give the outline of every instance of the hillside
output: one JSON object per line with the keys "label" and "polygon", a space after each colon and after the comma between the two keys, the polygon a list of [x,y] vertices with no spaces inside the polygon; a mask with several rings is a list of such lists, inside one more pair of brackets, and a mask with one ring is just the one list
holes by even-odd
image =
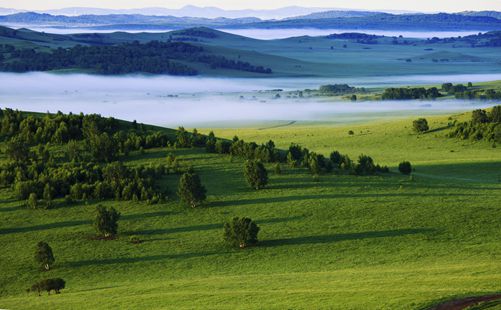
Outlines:
{"label": "hillside", "polygon": [[[194,209],[180,205],[175,192],[180,175],[169,174],[159,179],[160,188],[171,191],[167,201],[149,205],[145,202],[98,200],[76,201],[68,205],[61,203],[48,210],[26,208],[9,187],[0,189],[1,242],[5,253],[0,258],[3,268],[0,289],[2,307],[11,308],[134,308],[171,307],[174,303],[177,308],[235,308],[260,309],[264,303],[269,308],[342,308],[364,309],[383,308],[414,309],[429,306],[440,300],[467,295],[481,295],[500,290],[501,266],[497,257],[501,255],[499,224],[501,194],[498,173],[501,168],[499,150],[484,142],[461,141],[445,137],[448,117],[428,117],[432,132],[418,136],[410,130],[412,119],[382,121],[360,125],[292,127],[269,129],[215,130],[217,136],[231,138],[236,134],[247,141],[265,142],[273,138],[278,148],[287,148],[293,141],[327,156],[335,149],[355,159],[362,153],[370,155],[379,163],[389,165],[393,173],[371,176],[324,173],[316,180],[307,169],[282,166],[283,174],[273,174],[273,164],[266,165],[270,172],[269,186],[259,192],[248,187],[242,175],[243,158],[206,152],[204,148],[156,147],[134,150],[121,160],[129,167],[168,165],[170,153],[175,156],[181,168],[193,166],[207,189],[208,200],[205,205]],[[222,240],[223,223],[233,216],[249,216],[261,227],[258,246],[245,249],[229,249]],[[117,240],[95,240],[91,223],[97,204],[116,207],[122,214]],[[48,296],[24,292],[33,282],[46,277],[63,277],[67,284],[61,294]],[[39,272],[33,261],[34,246],[42,239],[52,246],[56,260],[53,268],[47,272]],[[412,178],[398,174],[395,167],[401,160],[410,160],[416,169]],[[467,119],[469,114],[451,116],[457,120]],[[6,155],[2,153],[0,161],[6,163]],[[131,123],[122,128],[133,128]]]}
{"label": "hillside", "polygon": [[[306,36],[275,40],[260,40],[232,34],[204,27],[185,29],[161,33],[129,33],[125,32],[105,33],[89,33],[66,35],[51,34],[24,29],[16,30],[0,26],[0,44],[10,45],[19,50],[27,49],[50,54],[57,48],[73,48],[77,45],[99,47],[103,49],[111,49],[107,46],[132,44],[136,41],[143,45],[153,41],[172,43],[182,43],[186,46],[195,46],[204,50],[204,54],[214,58],[225,58],[224,62],[245,63],[240,65],[232,64],[224,68],[219,65],[213,66],[204,59],[198,58],[194,60],[187,55],[169,58],[174,62],[187,66],[200,75],[246,77],[337,77],[417,74],[458,74],[495,73],[501,70],[501,55],[498,51],[501,40],[500,31],[462,37],[421,39],[398,37],[376,36],[357,33],[334,34],[326,36],[312,37]],[[10,47],[3,51],[3,62],[8,63],[15,60],[8,51]],[[260,67],[271,70],[272,74],[264,74],[250,68]],[[33,68],[21,66],[20,73]],[[245,70],[234,70],[237,68],[248,68]],[[27,58],[33,52],[27,51]],[[70,68],[78,69],[78,65]],[[148,72],[155,70],[144,70]]]}
{"label": "hillside", "polygon": [[263,20],[254,17],[228,18],[221,17],[213,18],[165,16],[132,14],[115,14],[95,15],[91,14],[74,16],[43,14],[31,12],[24,12],[8,15],[0,16],[0,24],[7,25],[16,25],[72,28],[85,27],[92,29],[150,30],[167,29],[178,29],[192,27],[212,27],[232,29],[239,28],[279,29],[288,28],[350,29],[409,30],[432,30],[436,31],[457,30],[467,30],[484,31],[501,30],[501,20],[496,12],[468,12],[457,14],[444,13],[434,14],[395,14],[376,12],[354,11],[324,11],[320,12],[313,10],[312,15],[296,14],[297,17],[282,19],[267,19]]}
{"label": "hillside", "polygon": [[372,29],[389,30],[393,29],[404,30],[438,30],[442,31],[451,30],[477,30],[482,31],[501,30],[501,20],[490,16],[477,16],[453,14],[442,13],[436,14],[404,14],[400,15],[392,14],[383,13],[379,14],[362,17],[316,18],[295,19],[280,21],[268,21],[232,26],[233,27],[278,29],[285,28],[305,28],[336,29]]}

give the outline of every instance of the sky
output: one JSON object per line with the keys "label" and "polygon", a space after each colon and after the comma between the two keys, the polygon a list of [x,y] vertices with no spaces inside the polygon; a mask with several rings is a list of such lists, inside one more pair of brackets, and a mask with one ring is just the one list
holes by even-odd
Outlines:
{"label": "sky", "polygon": [[15,0],[0,0],[0,7],[28,10],[37,10],[56,9],[68,7],[88,7],[122,9],[150,7],[154,7],[179,8],[186,5],[207,6],[214,6],[226,9],[269,9],[288,6],[321,7],[324,8],[344,8],[374,10],[398,10],[432,12],[442,11],[445,12],[455,12],[467,10],[496,10],[501,11],[501,0],[276,0],[272,1],[268,0],[143,0],[139,1],[135,0]]}

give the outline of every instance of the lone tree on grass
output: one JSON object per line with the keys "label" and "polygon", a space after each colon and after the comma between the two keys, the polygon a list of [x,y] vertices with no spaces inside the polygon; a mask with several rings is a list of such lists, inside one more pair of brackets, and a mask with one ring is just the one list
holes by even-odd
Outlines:
{"label": "lone tree on grass", "polygon": [[96,215],[94,223],[94,226],[98,234],[107,238],[112,237],[116,235],[118,230],[118,221],[120,217],[120,213],[118,212],[112,207],[108,209],[102,206],[97,206],[96,211]]}
{"label": "lone tree on grass", "polygon": [[181,201],[181,202],[194,208],[198,206],[205,201],[206,197],[206,189],[201,183],[200,177],[196,173],[192,172],[185,172],[181,177],[179,182],[178,191],[178,195]]}
{"label": "lone tree on grass", "polygon": [[258,241],[257,236],[260,229],[250,218],[243,218],[235,217],[229,222],[225,223],[224,228],[224,238],[227,243],[231,246],[235,247],[244,248],[250,245],[255,245]]}
{"label": "lone tree on grass", "polygon": [[427,120],[423,118],[418,119],[413,121],[413,126],[414,130],[418,133],[423,133],[429,130],[429,126]]}
{"label": "lone tree on grass", "polygon": [[268,174],[262,162],[258,160],[247,160],[244,165],[244,174],[247,181],[249,185],[253,188],[257,190],[264,188],[268,182]]}
{"label": "lone tree on grass", "polygon": [[406,175],[410,175],[412,171],[412,166],[410,162],[406,161],[400,163],[398,169],[402,174]]}
{"label": "lone tree on grass", "polygon": [[34,258],[35,258],[35,261],[39,264],[41,269],[46,271],[50,270],[51,266],[55,261],[55,260],[52,249],[46,242],[42,241],[38,242]]}

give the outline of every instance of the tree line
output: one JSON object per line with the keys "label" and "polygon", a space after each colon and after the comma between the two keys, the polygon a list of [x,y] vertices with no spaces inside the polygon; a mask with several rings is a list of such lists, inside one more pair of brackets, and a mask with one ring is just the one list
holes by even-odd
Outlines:
{"label": "tree line", "polygon": [[102,74],[118,74],[141,73],[180,75],[197,75],[199,71],[183,63],[190,62],[208,64],[212,69],[221,68],[267,74],[272,74],[272,69],[261,66],[256,66],[244,61],[229,59],[223,56],[215,55],[201,46],[180,42],[167,42],[153,41],[146,43],[135,42],[116,45],[103,45],[87,46],[79,45],[69,48],[57,48],[48,52],[25,48],[20,49],[7,45],[0,46],[0,52],[2,56],[0,60],[0,70],[11,72],[45,71],[67,69],[86,69]]}

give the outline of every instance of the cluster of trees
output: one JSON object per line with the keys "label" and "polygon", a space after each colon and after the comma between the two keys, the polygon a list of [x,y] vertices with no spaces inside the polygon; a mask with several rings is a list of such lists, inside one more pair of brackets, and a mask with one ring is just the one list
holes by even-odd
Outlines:
{"label": "cluster of trees", "polygon": [[434,99],[442,96],[439,90],[435,87],[429,88],[427,89],[423,87],[419,87],[415,88],[388,88],[383,92],[382,97],[383,100],[402,100],[423,99]]}
{"label": "cluster of trees", "polygon": [[197,62],[207,64],[213,68],[222,68],[268,74],[272,73],[272,69],[254,65],[238,60],[232,60],[222,56],[212,54],[201,46],[180,42],[168,42],[152,41],[144,44],[137,41],[118,45],[105,45],[85,46],[79,45],[69,48],[59,48],[48,52],[38,51],[34,49],[9,49],[10,58],[0,59],[0,70],[14,72],[43,71],[66,69],[86,69],[102,74],[122,74],[143,72],[144,73],[180,75],[198,75],[197,70],[182,63],[183,62]]}
{"label": "cluster of trees", "polygon": [[455,98],[460,99],[466,99],[493,100],[497,100],[501,99],[501,91],[497,91],[493,89],[489,89],[483,90],[484,89],[481,89],[477,90],[471,90],[460,92],[455,93]]}
{"label": "cluster of trees", "polygon": [[454,128],[449,134],[450,137],[454,137],[462,139],[483,140],[501,144],[501,104],[492,108],[490,112],[480,109],[476,110],[472,112],[472,117],[470,121],[457,123]]}
{"label": "cluster of trees", "polygon": [[[127,155],[131,150],[170,145],[176,143],[173,138],[159,131],[149,132],[134,123],[128,129],[113,118],[103,118],[98,115],[66,115],[62,114],[38,116],[24,114],[18,111],[0,109],[0,137],[7,139],[5,151],[9,161],[0,166],[0,185],[12,187],[19,199],[25,199],[30,208],[50,208],[54,199],[64,198],[68,201],[94,199],[138,200],[156,203],[165,198],[165,192],[156,187],[155,180],[171,172],[178,173],[178,169],[164,165],[128,167],[117,161],[122,154]],[[55,144],[51,147],[48,143]]]}
{"label": "cluster of trees", "polygon": [[285,160],[285,153],[275,147],[275,143],[271,140],[264,144],[259,145],[254,142],[247,142],[235,136],[232,141],[222,139],[218,139],[215,137],[213,132],[210,132],[206,139],[206,149],[208,153],[230,154],[231,156],[240,157],[246,159],[252,160],[256,159],[266,163],[275,162],[281,162]]}
{"label": "cluster of trees", "polygon": [[120,162],[114,162],[105,164],[73,162],[58,164],[45,163],[38,161],[32,164],[19,164],[11,162],[2,166],[0,174],[0,184],[7,186],[12,186],[18,198],[27,200],[27,205],[31,208],[50,208],[53,204],[53,199],[64,198],[67,203],[76,200],[82,200],[95,199],[100,200],[109,199],[135,201],[145,201],[149,203],[158,203],[166,198],[165,192],[156,187],[155,180],[169,173],[169,167],[162,165],[129,167]]}
{"label": "cluster of trees", "polygon": [[333,172],[342,173],[340,172],[358,175],[373,175],[379,173],[385,173],[389,172],[388,167],[375,164],[372,158],[366,155],[360,155],[357,162],[353,162],[347,155],[344,155],[337,151],[333,151],[328,158],[322,155],[310,151],[296,144],[291,144],[287,156],[287,162],[292,167],[303,167],[308,168],[313,175],[318,175],[322,173],[328,173]]}
{"label": "cluster of trees", "polygon": [[332,96],[351,94],[359,92],[363,92],[367,91],[363,88],[358,88],[350,86],[347,84],[330,84],[328,85],[324,85],[319,88],[319,92],[323,95]]}
{"label": "cluster of trees", "polygon": [[469,85],[467,86],[462,85],[464,84],[458,84],[454,85],[453,83],[446,83],[442,84],[441,89],[441,90],[445,92],[449,95],[454,95],[458,93],[462,93],[464,92],[473,86],[471,82],[467,84]]}

